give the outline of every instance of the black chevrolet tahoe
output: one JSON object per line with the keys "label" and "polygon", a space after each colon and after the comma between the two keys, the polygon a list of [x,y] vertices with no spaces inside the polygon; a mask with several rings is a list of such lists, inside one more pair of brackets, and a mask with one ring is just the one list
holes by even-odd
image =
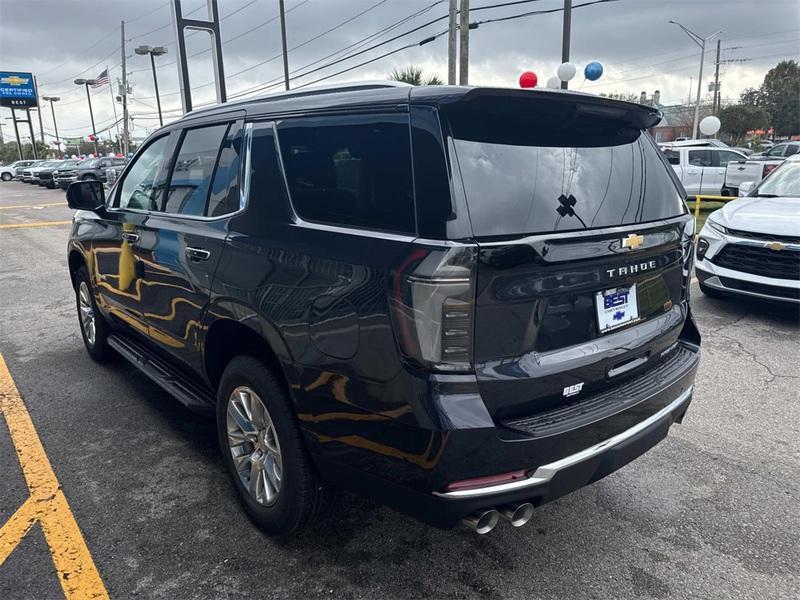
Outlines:
{"label": "black chevrolet tahoe", "polygon": [[77,182],[68,187],[68,203],[76,212],[67,249],[82,335],[90,356],[99,362],[120,354],[187,407],[214,412],[224,463],[248,516],[268,533],[296,532],[322,514],[340,488],[356,490],[439,528],[463,523],[484,534],[502,520],[524,526],[538,506],[602,478],[652,448],[684,417],[692,395],[701,342],[688,305],[694,224],[684,205],[684,192],[647,131],[660,117],[649,107],[565,91],[357,84],[285,93],[193,111],[151,135],[107,194],[99,182]]}

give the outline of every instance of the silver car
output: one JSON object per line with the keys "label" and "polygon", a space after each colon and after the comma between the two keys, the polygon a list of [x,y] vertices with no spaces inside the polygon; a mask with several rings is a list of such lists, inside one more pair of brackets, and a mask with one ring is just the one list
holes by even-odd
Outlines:
{"label": "silver car", "polygon": [[800,154],[786,160],[745,197],[730,202],[709,216],[700,234],[696,248],[695,268],[701,290],[712,297],[733,294],[800,304]]}

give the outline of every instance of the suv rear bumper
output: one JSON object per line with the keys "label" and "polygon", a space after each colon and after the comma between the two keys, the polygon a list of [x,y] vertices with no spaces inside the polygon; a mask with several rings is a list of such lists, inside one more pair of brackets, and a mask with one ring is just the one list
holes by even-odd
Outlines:
{"label": "suv rear bumper", "polygon": [[[585,422],[551,435],[525,435],[497,422],[493,428],[457,429],[442,432],[441,446],[435,459],[419,470],[407,461],[393,464],[380,460],[380,469],[361,470],[376,459],[345,452],[350,456],[345,461],[343,453],[333,460],[330,454],[316,457],[323,475],[338,484],[355,489],[420,520],[440,528],[450,528],[475,511],[510,504],[528,502],[538,506],[599,480],[640,456],[665,438],[672,424],[681,421],[691,401],[696,370],[699,362],[699,348],[680,345],[688,351],[679,368],[674,369],[668,377],[654,369],[653,384],[632,402],[628,388],[640,389],[641,385],[634,380],[621,384],[619,398],[612,393],[609,402],[619,402],[623,409],[591,423]],[[449,490],[447,484],[480,476],[525,471],[524,477],[504,483]],[[404,482],[392,477],[397,472],[410,473],[414,475]]]}

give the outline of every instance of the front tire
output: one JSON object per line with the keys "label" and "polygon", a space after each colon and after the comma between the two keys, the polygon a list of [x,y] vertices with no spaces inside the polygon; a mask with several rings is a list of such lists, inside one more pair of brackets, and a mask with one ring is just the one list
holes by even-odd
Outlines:
{"label": "front tire", "polygon": [[92,359],[101,363],[106,362],[112,358],[113,352],[107,341],[109,333],[109,327],[97,307],[93,294],[90,280],[87,269],[84,265],[78,271],[75,282],[76,300],[79,322],[82,337],[87,350]]}
{"label": "front tire", "polygon": [[7,182],[12,181],[13,177],[10,173],[6,172],[4,172],[0,177],[2,181]]}
{"label": "front tire", "polygon": [[268,534],[284,535],[301,530],[316,520],[331,493],[324,487],[308,455],[286,390],[278,376],[259,360],[249,356],[240,356],[233,359],[225,369],[219,386],[217,404],[217,428],[223,460],[247,515],[260,528]]}

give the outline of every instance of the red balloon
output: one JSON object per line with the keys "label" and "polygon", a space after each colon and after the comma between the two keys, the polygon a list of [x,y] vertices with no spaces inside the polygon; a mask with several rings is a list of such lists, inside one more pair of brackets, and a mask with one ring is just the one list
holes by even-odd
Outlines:
{"label": "red balloon", "polygon": [[535,88],[538,82],[538,78],[536,74],[532,71],[526,71],[521,74],[519,80],[519,84],[521,88]]}

